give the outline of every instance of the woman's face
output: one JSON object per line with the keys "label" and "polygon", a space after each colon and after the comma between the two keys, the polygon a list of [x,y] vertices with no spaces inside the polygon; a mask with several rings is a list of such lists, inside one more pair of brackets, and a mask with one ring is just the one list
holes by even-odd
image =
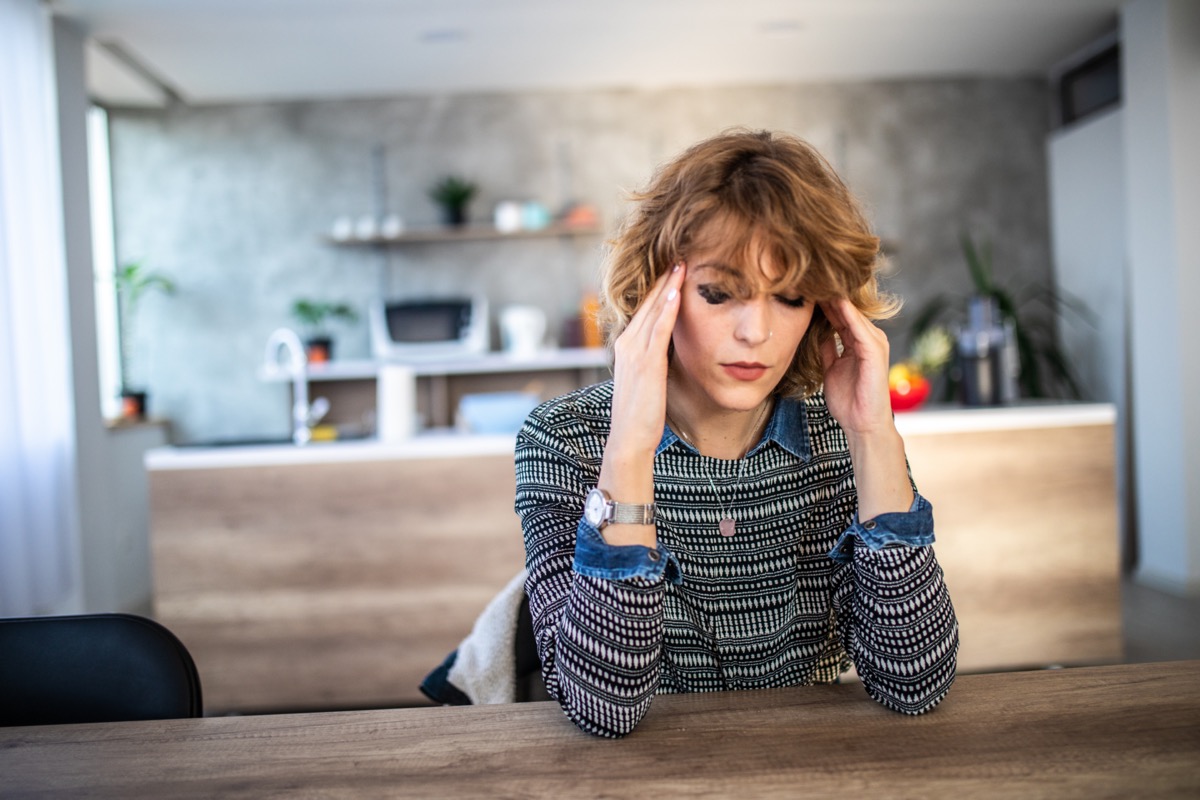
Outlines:
{"label": "woman's face", "polygon": [[814,304],[800,293],[772,293],[771,278],[781,272],[762,248],[762,259],[753,263],[730,263],[713,247],[701,247],[688,254],[679,312],[673,332],[674,355],[671,366],[675,390],[686,392],[693,407],[710,412],[752,410],[771,394],[790,367],[799,344],[808,329],[814,313]]}

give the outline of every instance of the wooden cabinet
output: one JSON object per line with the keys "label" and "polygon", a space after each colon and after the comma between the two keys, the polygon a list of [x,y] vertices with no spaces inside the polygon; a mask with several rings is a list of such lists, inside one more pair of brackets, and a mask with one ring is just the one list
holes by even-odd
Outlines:
{"label": "wooden cabinet", "polygon": [[959,671],[972,672],[1063,665],[1115,663],[1122,659],[1118,517],[1115,469],[1114,424],[1098,420],[1094,423],[968,430],[911,432],[905,435],[907,453],[918,487],[933,505],[937,540],[935,546],[960,623]]}
{"label": "wooden cabinet", "polygon": [[[424,702],[417,685],[461,640],[489,601],[523,565],[522,537],[513,507],[514,479],[510,438],[494,437],[486,450],[473,437],[419,438],[390,450],[370,443],[267,448],[257,452],[176,450],[155,454],[149,462],[156,616],[179,635],[197,659],[208,712],[387,706]],[[1121,658],[1117,516],[1111,407],[1064,408],[1028,414],[1020,409],[902,414],[898,420],[919,487],[935,508],[938,560],[944,570],[961,627],[960,672],[1115,662]]]}
{"label": "wooden cabinet", "polygon": [[511,454],[469,457],[161,470],[150,470],[155,617],[172,629],[192,652],[200,673],[207,713],[329,708],[383,707],[424,702],[417,685],[463,639],[486,604],[524,565],[520,525],[513,509],[514,480]]}

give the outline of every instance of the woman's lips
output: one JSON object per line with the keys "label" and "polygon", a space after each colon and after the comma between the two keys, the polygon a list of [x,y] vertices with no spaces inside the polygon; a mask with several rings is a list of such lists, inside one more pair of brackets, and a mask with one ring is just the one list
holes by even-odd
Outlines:
{"label": "woman's lips", "polygon": [[762,377],[766,372],[768,368],[764,365],[758,363],[744,362],[738,362],[734,363],[722,364],[723,369],[732,377],[740,381],[753,381]]}

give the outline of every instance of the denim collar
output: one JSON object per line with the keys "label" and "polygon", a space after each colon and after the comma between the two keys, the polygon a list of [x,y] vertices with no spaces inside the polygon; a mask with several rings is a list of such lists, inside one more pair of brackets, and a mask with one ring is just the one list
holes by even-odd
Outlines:
{"label": "denim collar", "polygon": [[[777,400],[773,413],[762,438],[746,455],[752,455],[773,441],[789,453],[803,461],[808,461],[811,456],[811,447],[806,413],[803,401],[791,398],[785,398]],[[657,455],[677,442],[683,447],[698,455],[696,448],[678,436],[668,425],[664,424],[663,434],[654,454]]]}

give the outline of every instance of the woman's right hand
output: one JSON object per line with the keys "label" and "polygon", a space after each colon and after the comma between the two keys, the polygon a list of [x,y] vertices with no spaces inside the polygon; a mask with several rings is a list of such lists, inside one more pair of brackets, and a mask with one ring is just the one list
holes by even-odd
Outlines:
{"label": "woman's right hand", "polygon": [[679,307],[679,297],[686,270],[682,264],[678,264],[659,278],[614,344],[614,390],[612,420],[609,446],[618,445],[621,450],[631,453],[649,451],[651,455],[660,442],[665,422],[668,350]]}
{"label": "woman's right hand", "polygon": [[[653,470],[654,452],[661,439],[665,422],[668,362],[667,354],[680,303],[680,292],[687,268],[679,264],[659,278],[614,344],[614,383],[611,426],[598,483],[617,502],[645,505],[654,501]],[[641,544],[652,548],[656,542],[656,528],[652,525],[613,524],[604,529],[603,536],[611,544]]]}

